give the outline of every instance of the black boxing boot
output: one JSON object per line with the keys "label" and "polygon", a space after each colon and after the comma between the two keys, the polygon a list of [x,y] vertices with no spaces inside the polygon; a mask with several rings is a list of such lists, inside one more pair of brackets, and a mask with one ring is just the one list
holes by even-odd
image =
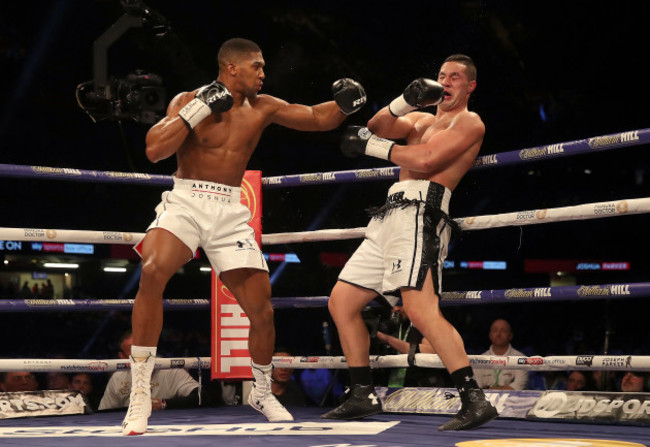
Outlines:
{"label": "black boxing boot", "polygon": [[438,427],[439,431],[452,430],[469,430],[480,426],[490,421],[498,416],[498,412],[485,397],[481,389],[468,390],[468,396],[469,402],[463,404],[459,412],[448,422]]}
{"label": "black boxing boot", "polygon": [[462,404],[461,408],[457,414],[449,421],[438,428],[440,431],[449,430],[467,430],[475,428],[488,422],[498,416],[498,412],[486,398],[483,390],[479,388],[474,377],[472,368],[470,366],[456,370],[450,374],[458,390]]}
{"label": "black boxing boot", "polygon": [[330,419],[358,419],[373,415],[382,412],[381,402],[377,396],[372,385],[361,385],[355,384],[351,389],[347,400],[336,408],[324,414],[320,417]]}

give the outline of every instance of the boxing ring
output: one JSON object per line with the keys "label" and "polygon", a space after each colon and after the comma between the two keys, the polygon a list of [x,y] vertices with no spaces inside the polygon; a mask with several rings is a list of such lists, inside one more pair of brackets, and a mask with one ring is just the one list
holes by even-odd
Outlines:
{"label": "boxing ring", "polygon": [[[79,445],[91,442],[95,445],[176,445],[199,446],[226,443],[235,446],[268,445],[325,446],[456,446],[460,447],[569,446],[631,447],[650,446],[650,423],[588,423],[577,421],[530,420],[504,415],[476,430],[467,432],[438,432],[435,428],[447,420],[450,414],[422,414],[402,412],[387,412],[359,421],[332,422],[320,419],[323,408],[289,408],[297,419],[291,423],[267,423],[263,416],[245,406],[155,411],[149,421],[150,430],[141,437],[122,437],[120,427],[124,411],[50,417],[0,419],[1,445],[50,446]],[[544,302],[584,299],[636,299],[650,297],[650,282],[637,282],[491,290],[466,290],[442,292],[441,306],[477,305],[499,303]],[[486,230],[494,228],[619,217],[650,213],[650,198],[630,198],[553,208],[514,211],[500,214],[455,218],[464,231]],[[478,157],[471,170],[477,170],[650,144],[650,128]],[[525,357],[469,356],[474,368],[504,368],[534,371],[575,370],[650,371],[650,355],[596,356],[531,356]],[[163,186],[171,187],[170,176],[0,164],[1,177]],[[57,229],[0,228],[0,240],[86,243],[135,245],[145,234],[111,230],[90,231]],[[131,310],[133,299],[61,299],[47,300],[9,299],[0,301],[0,313],[58,311]],[[271,188],[397,179],[399,167],[291,175],[262,178],[263,188]],[[118,370],[124,360],[22,359],[0,359],[0,371],[60,371],[109,372]],[[320,242],[363,238],[365,228],[349,228],[262,235],[262,245]],[[417,354],[413,360],[406,355],[371,356],[371,368],[407,367],[412,360],[417,367],[444,368],[437,354]],[[274,364],[297,369],[321,368],[342,369],[348,367],[341,356],[310,356],[306,357],[274,357]],[[326,307],[327,296],[272,298],[274,308]],[[210,357],[157,358],[156,368],[170,368],[181,363],[187,369],[210,368]],[[201,310],[210,308],[210,299],[164,299],[164,310]],[[501,399],[499,394],[489,398]]]}

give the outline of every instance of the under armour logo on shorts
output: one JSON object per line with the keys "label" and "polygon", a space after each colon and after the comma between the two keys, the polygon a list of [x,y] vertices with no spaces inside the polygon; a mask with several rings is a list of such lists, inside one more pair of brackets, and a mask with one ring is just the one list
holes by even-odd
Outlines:
{"label": "under armour logo on shorts", "polygon": [[394,262],[393,261],[391,274],[398,272],[399,272],[402,270],[401,263],[401,259],[400,259],[396,261],[398,262]]}
{"label": "under armour logo on shorts", "polygon": [[244,240],[236,241],[236,246],[237,244],[238,249],[254,249],[253,243],[249,240],[248,239]]}

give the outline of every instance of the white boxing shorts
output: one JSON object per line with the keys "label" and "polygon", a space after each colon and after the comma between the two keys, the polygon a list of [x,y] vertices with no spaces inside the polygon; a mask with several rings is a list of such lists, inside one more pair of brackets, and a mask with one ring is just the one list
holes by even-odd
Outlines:
{"label": "white boxing shorts", "polygon": [[435,293],[439,295],[442,289],[441,282],[443,264],[446,257],[453,223],[447,214],[452,191],[442,185],[425,180],[407,180],[392,185],[388,192],[386,204],[376,210],[372,219],[366,228],[365,239],[346,264],[339,276],[339,280],[367,289],[373,290],[384,297],[392,307],[397,303],[401,288],[406,287],[421,290],[428,271],[432,272]]}
{"label": "white boxing shorts", "polygon": [[268,266],[256,241],[254,231],[248,224],[251,218],[251,211],[241,203],[241,188],[199,180],[174,178],[174,186],[172,190],[163,192],[161,201],[156,208],[156,218],[147,229],[160,228],[167,230],[180,239],[194,254],[199,246],[203,249],[217,275],[224,271],[240,268],[252,268],[268,271]]}

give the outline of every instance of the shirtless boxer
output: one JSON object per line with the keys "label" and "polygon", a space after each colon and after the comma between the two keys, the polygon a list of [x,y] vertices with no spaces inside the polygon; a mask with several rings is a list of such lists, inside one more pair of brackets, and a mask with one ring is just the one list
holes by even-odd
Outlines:
{"label": "shirtless boxer", "polygon": [[255,383],[249,399],[251,406],[265,415],[269,421],[294,420],[271,393],[270,380],[272,354],[275,340],[270,282],[266,263],[249,224],[250,211],[240,203],[240,186],[248,162],[265,128],[273,124],[304,131],[324,131],[334,129],[365,104],[366,96],[361,84],[347,78],[337,80],[332,87],[335,100],[312,106],[292,104],[272,96],[259,94],[263,84],[265,63],[260,48],[252,41],[236,38],[225,42],[218,52],[219,74],[217,80],[192,92],[179,93],[170,103],[166,116],[149,130],[146,137],[146,156],[154,163],[176,154],[178,168],[175,174],[173,190],[164,192],[156,211],[157,216],[148,229],[141,247],[142,271],[132,315],[133,342],[131,359],[132,385],[129,408],[123,423],[123,435],[135,435],[145,433],[151,412],[150,381],[163,319],[163,291],[171,276],[192,257],[198,246],[202,247],[215,272],[234,295],[250,321],[249,346]]}
{"label": "shirtless boxer", "polygon": [[[381,412],[381,404],[373,392],[369,364],[369,335],[361,314],[364,307],[378,295],[401,295],[404,307],[413,324],[431,344],[448,369],[460,395],[462,406],[458,414],[438,429],[443,430],[460,430],[474,428],[496,417],[497,413],[476,383],[461,337],[440,312],[441,273],[452,228],[457,225],[447,216],[451,193],[471,166],[479,151],[486,130],[478,114],[468,111],[468,100],[476,85],[476,68],[471,58],[463,55],[453,55],[446,59],[438,75],[438,82],[422,78],[413,81],[402,94],[372,117],[366,127],[351,126],[346,129],[340,149],[349,156],[368,155],[388,160],[401,167],[399,181],[389,188],[387,202],[375,212],[366,230],[365,239],[343,269],[332,291],[329,302],[329,310],[335,322],[349,368],[351,384],[350,397],[341,405],[322,417],[337,419],[354,419]],[[416,109],[437,105],[437,114],[425,113]],[[406,145],[399,145],[388,139],[406,139]],[[394,305],[398,298],[387,299]]]}

